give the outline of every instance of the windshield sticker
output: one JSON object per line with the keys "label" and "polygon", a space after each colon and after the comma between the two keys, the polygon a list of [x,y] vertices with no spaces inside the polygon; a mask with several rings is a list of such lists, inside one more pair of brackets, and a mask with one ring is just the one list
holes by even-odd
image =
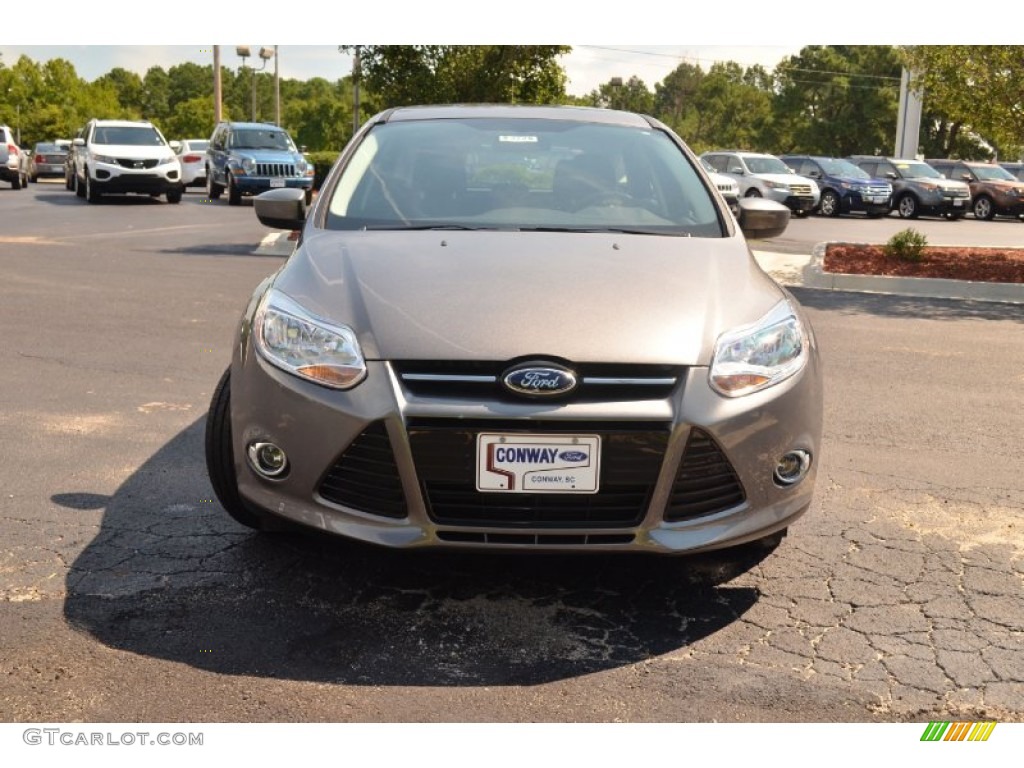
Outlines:
{"label": "windshield sticker", "polygon": [[538,143],[539,139],[536,135],[502,135],[498,137],[499,142],[516,143]]}

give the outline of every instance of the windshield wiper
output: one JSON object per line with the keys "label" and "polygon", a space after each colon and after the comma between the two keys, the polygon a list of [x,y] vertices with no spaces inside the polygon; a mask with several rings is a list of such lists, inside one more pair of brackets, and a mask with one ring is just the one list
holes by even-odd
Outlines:
{"label": "windshield wiper", "polygon": [[661,235],[683,237],[692,237],[692,233],[688,231],[677,231],[643,228],[613,227],[553,227],[542,226],[536,227],[523,228],[518,231],[527,232],[582,233],[601,233],[647,235]]}
{"label": "windshield wiper", "polygon": [[[437,224],[411,225],[393,224],[391,225],[364,225],[361,229],[369,231],[480,231],[489,230],[494,231],[499,228],[493,227],[460,225],[456,224]],[[506,231],[519,231],[514,228],[510,228]]]}

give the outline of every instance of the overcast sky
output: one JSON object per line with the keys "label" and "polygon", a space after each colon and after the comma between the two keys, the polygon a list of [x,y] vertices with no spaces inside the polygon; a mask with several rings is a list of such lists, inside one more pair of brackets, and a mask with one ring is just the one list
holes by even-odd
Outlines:
{"label": "overcast sky", "polygon": [[[714,61],[733,60],[745,66],[761,64],[770,71],[785,57],[798,53],[800,46],[582,46],[573,46],[573,53],[560,59],[569,79],[567,89],[570,94],[584,95],[616,76],[626,79],[637,75],[651,89],[683,61],[699,65],[706,71]],[[118,66],[143,75],[150,66],[158,65],[166,69],[186,61],[205,65],[212,62],[212,46],[133,46],[129,45],[83,46],[24,46],[0,45],[1,61],[10,67],[23,53],[40,64],[52,58],[65,58],[73,64],[79,75],[90,82]],[[278,49],[280,77],[304,80],[319,76],[333,81],[350,74],[351,57],[339,53],[336,45],[281,45]],[[221,64],[236,68],[242,61],[236,54],[236,45],[221,45]],[[272,71],[275,63],[269,60],[267,70]],[[260,46],[254,43],[251,47],[254,55]]]}
{"label": "overcast sky", "polygon": [[155,6],[127,0],[103,0],[91,7],[77,6],[72,16],[27,13],[15,36],[9,27],[6,39],[18,38],[20,45],[0,44],[0,62],[11,66],[23,52],[38,62],[61,56],[73,63],[79,75],[90,81],[118,66],[143,74],[153,64],[166,68],[187,61],[205,64],[212,61],[210,38],[222,38],[222,65],[237,67],[236,44],[279,46],[281,77],[301,79],[320,77],[335,80],[350,74],[351,59],[337,52],[338,43],[368,42],[376,44],[572,44],[574,52],[560,61],[569,76],[568,93],[583,96],[613,77],[639,76],[650,89],[684,60],[708,69],[713,62],[731,60],[746,66],[758,63],[770,70],[786,57],[811,44],[869,44],[976,43],[1019,44],[1024,24],[1024,3],[1002,4],[991,23],[973,25],[969,30],[937,19],[926,21],[919,5],[898,7],[889,0],[860,0],[851,7],[830,6],[842,19],[802,7],[765,0],[681,0],[675,3],[603,3],[563,0],[435,0],[419,3],[373,0],[320,3],[261,0],[216,5],[184,2]]}

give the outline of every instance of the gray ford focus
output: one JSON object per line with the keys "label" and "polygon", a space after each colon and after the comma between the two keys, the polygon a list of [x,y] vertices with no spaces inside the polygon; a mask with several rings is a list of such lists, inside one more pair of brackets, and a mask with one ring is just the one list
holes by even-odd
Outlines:
{"label": "gray ford focus", "polygon": [[743,236],[772,237],[784,231],[790,212],[769,200],[743,200],[735,218],[691,151],[667,127],[648,117],[598,108],[495,106],[398,107],[371,118],[343,151],[309,210],[301,190],[275,189],[255,199],[256,216],[267,226],[301,231],[294,251],[281,269],[258,286],[241,318],[230,366],[214,392],[206,427],[206,459],[215,493],[230,516],[253,529],[274,529],[284,520],[383,546],[687,553],[751,543],[774,546],[811,503],[822,435],[822,382],[815,336],[798,302],[758,267]]}

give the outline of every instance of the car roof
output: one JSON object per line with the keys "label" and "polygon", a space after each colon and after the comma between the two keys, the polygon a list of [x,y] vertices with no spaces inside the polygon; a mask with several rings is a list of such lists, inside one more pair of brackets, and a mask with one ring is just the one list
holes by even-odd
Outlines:
{"label": "car roof", "polygon": [[526,118],[575,121],[632,126],[647,128],[651,127],[651,122],[639,114],[609,109],[557,105],[552,106],[481,104],[477,105],[428,105],[393,108],[377,116],[381,122],[391,122],[453,118]]}
{"label": "car roof", "polygon": [[[223,121],[218,125],[227,125],[236,128],[266,129],[284,131],[286,130],[282,127],[271,123],[253,122],[232,121]],[[199,140],[208,140],[206,139],[196,139]]]}
{"label": "car roof", "polygon": [[124,127],[145,126],[149,126],[153,127],[153,123],[145,120],[134,120],[106,119],[94,119],[92,122],[97,125],[101,125],[105,127]]}

